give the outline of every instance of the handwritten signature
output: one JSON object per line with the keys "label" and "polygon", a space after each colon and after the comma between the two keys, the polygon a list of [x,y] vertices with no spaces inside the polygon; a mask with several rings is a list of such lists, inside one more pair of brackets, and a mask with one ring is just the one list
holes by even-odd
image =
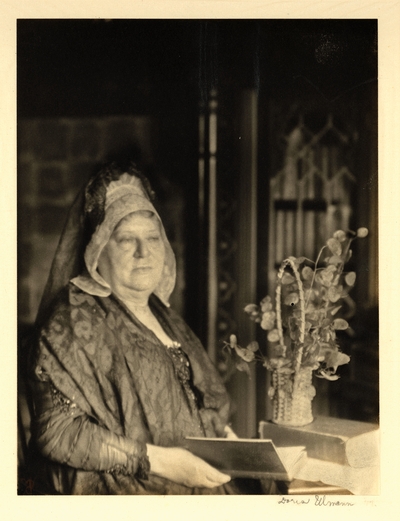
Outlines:
{"label": "handwritten signature", "polygon": [[336,500],[332,501],[327,499],[325,495],[321,496],[315,494],[314,498],[300,499],[282,497],[278,502],[278,504],[293,504],[302,505],[313,504],[316,506],[321,506],[325,507],[334,506],[354,506],[354,503],[347,501],[340,501]]}

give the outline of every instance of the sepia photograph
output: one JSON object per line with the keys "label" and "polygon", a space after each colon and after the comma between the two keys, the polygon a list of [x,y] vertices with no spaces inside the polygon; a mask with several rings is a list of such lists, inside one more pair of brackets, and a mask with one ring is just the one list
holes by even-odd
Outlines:
{"label": "sepia photograph", "polygon": [[47,19],[17,19],[17,154],[18,372],[18,495],[278,495],[284,504],[299,495],[318,497],[323,504],[380,494],[378,232],[378,20],[374,19]]}

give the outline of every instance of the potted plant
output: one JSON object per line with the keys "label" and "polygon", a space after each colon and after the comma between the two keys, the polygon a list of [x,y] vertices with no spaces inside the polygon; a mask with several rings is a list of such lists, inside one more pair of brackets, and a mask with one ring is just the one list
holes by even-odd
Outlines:
{"label": "potted plant", "polygon": [[312,400],[315,395],[315,389],[312,383],[312,375],[332,381],[340,378],[336,373],[338,367],[351,361],[349,356],[340,350],[337,339],[337,330],[346,330],[350,326],[345,319],[340,317],[340,311],[356,280],[355,271],[345,272],[345,266],[352,254],[350,247],[353,239],[367,236],[368,232],[367,228],[360,228],[355,232],[338,230],[327,241],[320,251],[315,262],[303,257],[287,257],[282,263],[278,271],[274,303],[270,296],[266,296],[259,305],[249,304],[245,306],[244,311],[267,332],[268,347],[266,356],[263,355],[257,342],[253,341],[246,347],[239,347],[235,334],[230,336],[230,342],[225,344],[236,356],[238,370],[250,372],[247,364],[259,360],[271,374],[271,383],[268,394],[273,404],[273,422],[286,425],[301,426],[312,422]]}

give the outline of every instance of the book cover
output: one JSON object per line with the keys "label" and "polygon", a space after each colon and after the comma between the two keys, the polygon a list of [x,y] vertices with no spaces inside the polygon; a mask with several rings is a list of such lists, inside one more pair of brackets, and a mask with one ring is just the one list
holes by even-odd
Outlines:
{"label": "book cover", "polygon": [[277,448],[271,440],[248,439],[204,438],[188,437],[185,441],[185,448],[222,472],[234,477],[261,478],[270,478],[283,481],[292,479],[294,471],[301,465],[302,460],[306,455],[304,448],[300,446]]}
{"label": "book cover", "polygon": [[260,438],[272,439],[277,447],[283,447],[302,443],[306,448],[308,457],[358,468],[363,468],[376,465],[379,457],[379,425],[363,422],[322,416],[317,418],[311,423],[302,427],[281,426],[268,422],[260,422],[259,430]]}

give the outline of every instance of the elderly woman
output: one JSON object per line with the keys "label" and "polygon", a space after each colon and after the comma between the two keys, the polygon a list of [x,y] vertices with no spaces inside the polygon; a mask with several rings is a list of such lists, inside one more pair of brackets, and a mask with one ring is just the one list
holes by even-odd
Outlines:
{"label": "elderly woman", "polygon": [[219,436],[234,435],[227,427],[229,399],[218,375],[200,342],[186,324],[169,306],[168,300],[175,284],[175,259],[160,219],[151,201],[152,192],[145,178],[132,166],[122,169],[113,164],[102,169],[90,182],[72,210],[57,251],[38,317],[38,333],[32,361],[34,414],[33,434],[36,445],[44,459],[46,474],[53,493],[70,494],[210,494],[243,493],[242,489],[227,476],[183,448],[186,436]]}

